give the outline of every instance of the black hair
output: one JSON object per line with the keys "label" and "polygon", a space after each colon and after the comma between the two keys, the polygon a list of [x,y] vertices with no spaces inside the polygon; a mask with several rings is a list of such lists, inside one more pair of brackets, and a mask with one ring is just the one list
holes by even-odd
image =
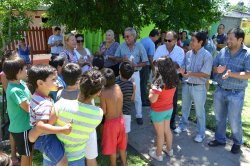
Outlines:
{"label": "black hair", "polygon": [[150,38],[151,37],[159,36],[159,31],[156,29],[155,29],[151,30],[151,32],[149,34]]}
{"label": "black hair", "polygon": [[5,60],[3,64],[3,70],[5,74],[7,79],[10,80],[15,80],[17,79],[17,75],[20,70],[23,70],[24,66],[26,66],[26,62],[21,58],[18,56],[10,56],[10,58],[6,59]]}
{"label": "black hair", "polygon": [[100,71],[96,69],[92,69],[90,70],[85,72],[82,76],[82,78],[80,82],[80,96],[84,96],[84,99],[88,99],[92,96],[99,92],[102,88],[105,82],[105,79]]}
{"label": "black hair", "polygon": [[221,23],[220,25],[219,23],[218,29],[219,27],[219,26],[223,26],[223,29],[225,29],[225,25]]}
{"label": "black hair", "polygon": [[155,86],[163,88],[164,86],[164,85],[169,89],[171,89],[177,86],[179,82],[179,79],[177,74],[176,71],[175,65],[171,58],[167,57],[163,57],[165,58],[160,58],[157,60],[156,67],[156,72],[155,76],[153,80],[153,83]]}
{"label": "black hair", "polygon": [[37,81],[39,80],[46,81],[46,80],[50,75],[55,73],[56,71],[56,69],[50,65],[44,64],[36,64],[38,65],[34,65],[29,69],[28,74],[28,81],[30,89],[30,91],[33,93],[34,92],[37,87],[38,89]]}
{"label": "black hair", "polygon": [[82,71],[79,65],[74,63],[69,63],[65,65],[62,69],[62,75],[63,79],[66,84],[67,85],[71,86],[76,84],[76,83],[81,77]]}
{"label": "black hair", "polygon": [[11,50],[5,50],[2,55],[2,56],[0,64],[0,73],[3,69],[1,68],[3,68],[3,64],[6,59],[8,59],[13,56],[18,56],[16,52],[17,51]]}
{"label": "black hair", "polygon": [[49,66],[50,65],[57,69],[58,66],[63,66],[65,61],[65,58],[61,56],[51,56],[51,58],[49,62]]}
{"label": "black hair", "polygon": [[237,39],[242,38],[244,42],[245,35],[244,31],[240,28],[233,28],[229,30],[227,34],[233,33]]}
{"label": "black hair", "polygon": [[77,34],[76,33],[75,38],[82,37],[84,41],[84,35],[82,34]]}
{"label": "black hair", "polygon": [[134,72],[134,69],[130,62],[124,62],[120,64],[120,67],[119,71],[120,69],[120,73],[122,77],[122,78],[129,79],[130,79]]}
{"label": "black hair", "polygon": [[61,28],[60,27],[56,27],[55,26],[54,31],[59,31],[57,30],[61,31]]}
{"label": "black hair", "polygon": [[112,69],[106,68],[104,68],[101,70],[103,75],[106,80],[105,88],[109,88],[114,85],[115,85],[115,75]]}
{"label": "black hair", "polygon": [[97,67],[100,71],[104,66],[104,57],[102,56],[94,56],[92,63],[92,66],[95,67]]}
{"label": "black hair", "polygon": [[181,33],[186,33],[186,39],[188,39],[188,35],[187,31],[184,30],[180,33],[183,34]]}
{"label": "black hair", "polygon": [[201,47],[202,46],[203,47],[204,46],[206,42],[207,36],[206,32],[202,31],[200,32],[193,32],[192,35],[194,37],[198,40],[198,42],[202,41]]}

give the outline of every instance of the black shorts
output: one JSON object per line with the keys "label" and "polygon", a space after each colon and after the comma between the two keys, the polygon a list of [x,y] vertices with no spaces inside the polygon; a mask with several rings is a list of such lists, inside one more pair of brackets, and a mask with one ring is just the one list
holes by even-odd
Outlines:
{"label": "black shorts", "polygon": [[33,143],[30,142],[28,138],[28,134],[30,130],[26,130],[28,131],[25,131],[21,133],[11,133],[13,137],[17,148],[17,153],[18,151],[19,155],[31,156],[32,149]]}

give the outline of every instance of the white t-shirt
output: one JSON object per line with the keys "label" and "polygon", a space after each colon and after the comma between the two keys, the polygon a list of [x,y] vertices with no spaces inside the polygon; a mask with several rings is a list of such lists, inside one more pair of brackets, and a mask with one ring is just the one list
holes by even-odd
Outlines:
{"label": "white t-shirt", "polygon": [[[88,48],[84,48],[87,54],[85,55],[84,55],[83,59],[84,57],[84,61],[85,61],[89,58],[87,57],[91,57],[91,53],[89,49]],[[86,71],[90,70],[91,67],[87,65],[86,65],[82,67],[82,73],[86,72]],[[75,48],[74,51],[76,55],[78,60],[81,58],[81,55]]]}
{"label": "white t-shirt", "polygon": [[[53,35],[49,37],[48,42],[49,45],[53,44],[57,41],[59,40],[63,41],[63,36],[59,35],[60,36],[56,35]],[[55,54],[59,54],[63,49],[63,46],[54,46],[52,47],[51,48],[51,53]]]}

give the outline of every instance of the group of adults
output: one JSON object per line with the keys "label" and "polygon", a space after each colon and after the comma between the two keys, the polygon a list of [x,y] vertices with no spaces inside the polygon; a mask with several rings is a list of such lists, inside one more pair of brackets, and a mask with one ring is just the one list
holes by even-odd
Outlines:
{"label": "group of adults", "polygon": [[[234,28],[228,31],[226,36],[224,32],[225,27],[222,23],[218,28],[218,33],[210,40],[206,32],[192,32],[190,40],[187,36],[187,32],[183,31],[179,40],[178,35],[175,31],[168,31],[159,39],[160,35],[158,30],[154,29],[150,32],[149,36],[137,42],[137,34],[134,28],[129,27],[125,29],[124,34],[125,43],[120,44],[114,41],[114,33],[111,29],[106,32],[106,40],[100,44],[99,50],[95,56],[101,56],[104,60],[104,67],[110,68],[114,70],[116,77],[119,73],[119,63],[126,61],[130,61],[133,65],[134,69],[134,73],[132,77],[136,85],[135,102],[136,120],[138,125],[143,125],[142,110],[142,106],[148,105],[147,93],[148,89],[147,86],[150,79],[150,73],[154,73],[154,62],[161,57],[169,56],[176,65],[176,72],[178,72],[182,81],[182,116],[176,129],[175,118],[177,107],[177,89],[174,96],[173,103],[173,112],[171,120],[171,128],[177,133],[187,131],[188,119],[192,103],[194,104],[197,120],[197,133],[193,141],[200,142],[204,140],[206,127],[205,106],[207,91],[206,84],[212,72],[217,83],[214,95],[214,109],[216,121],[216,126],[215,139],[209,142],[209,146],[218,146],[226,144],[226,130],[227,120],[229,121],[231,129],[232,137],[234,143],[231,150],[232,153],[239,153],[242,142],[243,144],[241,115],[244,102],[245,91],[250,77],[250,49],[244,45],[245,32],[239,28]],[[64,37],[60,36],[60,29],[55,28],[55,33],[50,38],[48,43],[51,47],[51,52],[52,56],[63,55],[68,62],[72,62],[84,64],[90,64],[93,57],[88,49],[83,47],[84,37],[81,35],[66,34]],[[213,48],[217,50],[217,54],[212,53]]]}

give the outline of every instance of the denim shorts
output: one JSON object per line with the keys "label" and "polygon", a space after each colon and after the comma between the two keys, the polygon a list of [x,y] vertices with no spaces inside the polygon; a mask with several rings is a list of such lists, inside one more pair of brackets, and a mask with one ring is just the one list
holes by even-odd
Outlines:
{"label": "denim shorts", "polygon": [[156,112],[152,110],[151,111],[150,113],[151,119],[153,122],[162,122],[166,120],[170,120],[172,115],[173,109],[169,109],[171,110],[168,110],[160,112]]}
{"label": "denim shorts", "polygon": [[[69,161],[68,166],[85,166],[85,157],[84,157],[81,159],[73,161]],[[52,163],[52,162],[46,159],[44,159],[43,162],[43,166],[56,166],[56,165]]]}
{"label": "denim shorts", "polygon": [[38,137],[38,138],[35,143],[34,148],[45,154],[51,161],[54,165],[55,165],[61,161],[64,156],[64,146],[62,142],[57,138],[55,134],[48,134],[50,135],[45,135]]}

